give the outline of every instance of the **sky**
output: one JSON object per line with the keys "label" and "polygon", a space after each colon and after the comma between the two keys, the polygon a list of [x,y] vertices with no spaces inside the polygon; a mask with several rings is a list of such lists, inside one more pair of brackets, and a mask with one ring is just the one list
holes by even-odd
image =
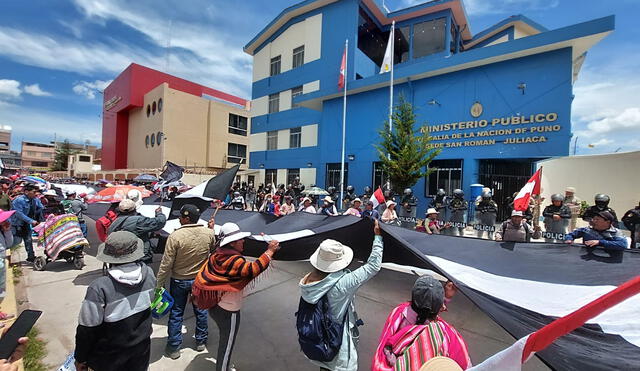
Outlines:
{"label": "sky", "polygon": [[[132,62],[153,68],[245,98],[250,97],[252,60],[241,48],[285,7],[295,4],[299,0],[241,1],[205,0],[135,0],[36,0],[26,1],[8,0],[0,2],[0,125],[9,125],[13,128],[12,149],[19,151],[21,140],[44,141],[68,139],[73,142],[101,145],[102,89]],[[576,155],[640,150],[640,50],[636,41],[640,39],[640,29],[636,25],[640,0],[465,0],[472,34],[477,33],[511,15],[523,14],[551,30],[613,14],[616,18],[616,30],[590,50],[574,88],[572,115],[573,132],[577,139]],[[394,10],[423,2],[423,0],[385,0],[387,8]]]}

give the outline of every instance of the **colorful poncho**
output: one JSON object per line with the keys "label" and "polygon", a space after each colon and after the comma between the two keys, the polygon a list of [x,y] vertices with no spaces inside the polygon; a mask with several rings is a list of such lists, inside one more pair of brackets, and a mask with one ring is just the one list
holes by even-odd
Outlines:
{"label": "colorful poncho", "polygon": [[73,214],[64,214],[62,215],[50,215],[45,222],[34,228],[38,235],[39,242],[44,248],[47,256],[53,260],[57,259],[60,252],[71,248],[81,246],[88,247],[89,243],[84,237],[79,224],[77,216]]}
{"label": "colorful poncho", "polygon": [[400,371],[419,370],[423,363],[434,357],[441,356],[451,358],[455,361],[464,369],[471,367],[467,346],[462,337],[453,327],[439,317],[435,321],[431,321],[423,325],[412,325],[407,320],[408,311],[412,311],[409,302],[404,302],[394,309],[385,322],[378,347],[372,365],[372,371]]}
{"label": "colorful poncho", "polygon": [[217,305],[224,293],[229,292],[237,292],[241,291],[256,277],[267,269],[271,259],[266,253],[262,254],[258,259],[253,262],[249,262],[241,255],[237,251],[223,247],[216,250],[203,265],[196,277],[192,289],[192,295],[194,304],[201,309],[208,309]]}

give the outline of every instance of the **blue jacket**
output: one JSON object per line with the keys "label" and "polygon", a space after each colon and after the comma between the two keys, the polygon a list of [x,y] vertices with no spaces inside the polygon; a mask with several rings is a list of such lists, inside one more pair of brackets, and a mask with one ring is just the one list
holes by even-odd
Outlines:
{"label": "blue jacket", "polygon": [[581,238],[585,241],[596,240],[600,241],[598,246],[612,250],[622,250],[626,249],[627,245],[626,239],[617,228],[612,226],[607,230],[600,232],[590,227],[579,228],[565,235],[565,241],[572,241],[577,238]]}
{"label": "blue jacket", "polygon": [[[16,211],[12,217],[11,222],[13,226],[17,229],[21,227],[25,224],[31,224],[34,220],[38,221],[43,219],[42,214],[44,208],[41,202],[38,198],[30,199],[25,195],[21,195],[14,199],[12,205],[12,210]],[[32,201],[35,205],[35,219],[33,219],[28,216]]]}

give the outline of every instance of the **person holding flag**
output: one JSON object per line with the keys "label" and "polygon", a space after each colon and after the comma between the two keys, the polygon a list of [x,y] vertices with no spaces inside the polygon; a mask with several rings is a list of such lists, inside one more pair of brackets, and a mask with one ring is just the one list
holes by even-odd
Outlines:
{"label": "person holding flag", "polygon": [[531,227],[525,220],[523,222],[524,212],[529,210],[530,201],[532,197],[540,195],[541,173],[542,169],[538,169],[514,198],[513,205],[513,209],[510,220],[505,221],[496,232],[495,241],[516,242],[530,242],[531,238],[537,239],[541,237],[541,230],[539,226]]}

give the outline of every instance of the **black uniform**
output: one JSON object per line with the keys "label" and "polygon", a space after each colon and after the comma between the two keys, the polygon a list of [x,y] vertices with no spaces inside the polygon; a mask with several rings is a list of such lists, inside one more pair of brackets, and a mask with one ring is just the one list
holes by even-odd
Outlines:
{"label": "black uniform", "polygon": [[640,249],[640,206],[639,206],[626,212],[622,219],[622,221],[627,229],[629,229],[631,233],[631,248]]}

